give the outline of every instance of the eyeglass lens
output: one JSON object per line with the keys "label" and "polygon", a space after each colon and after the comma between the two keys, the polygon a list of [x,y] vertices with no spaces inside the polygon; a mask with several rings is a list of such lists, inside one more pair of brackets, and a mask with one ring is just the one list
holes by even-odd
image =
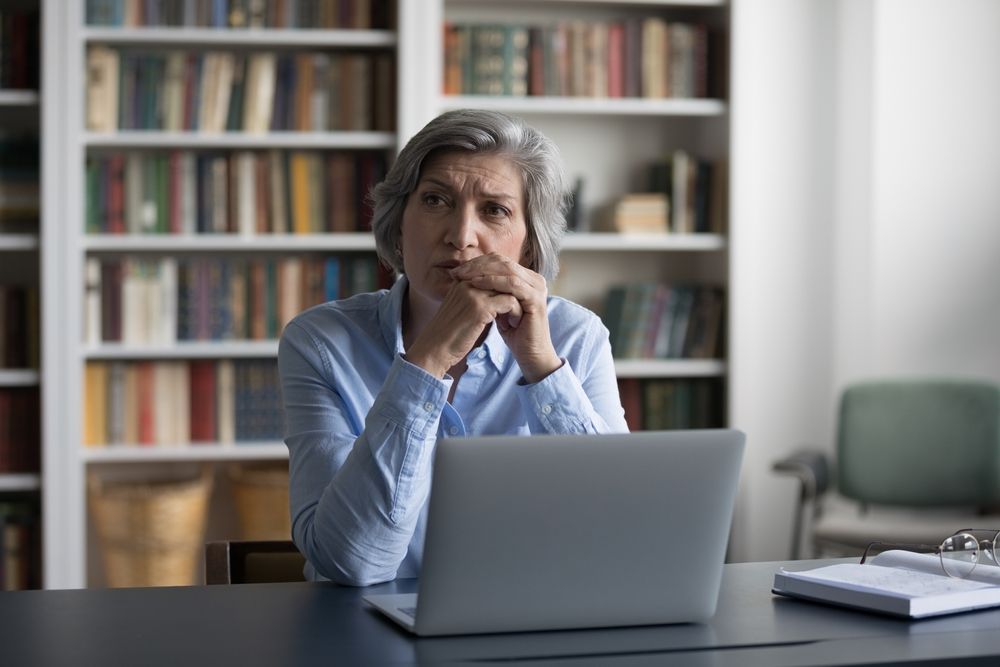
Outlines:
{"label": "eyeglass lens", "polygon": [[942,566],[946,573],[953,577],[964,578],[969,576],[979,561],[979,542],[975,537],[967,533],[960,532],[944,540],[940,547],[940,557]]}

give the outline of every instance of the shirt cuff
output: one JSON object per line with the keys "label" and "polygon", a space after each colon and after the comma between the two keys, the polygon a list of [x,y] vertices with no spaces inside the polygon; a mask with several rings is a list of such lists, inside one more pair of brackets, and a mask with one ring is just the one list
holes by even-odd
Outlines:
{"label": "shirt cuff", "polygon": [[383,386],[373,406],[373,411],[382,418],[412,433],[426,437],[436,434],[438,424],[453,381],[450,377],[443,379],[436,377],[420,367],[407,361],[401,355],[397,355],[390,368]]}
{"label": "shirt cuff", "polygon": [[529,427],[532,433],[547,433],[554,434],[586,431],[592,411],[591,403],[568,360],[564,359],[562,366],[535,384],[521,384],[519,393],[529,420]]}

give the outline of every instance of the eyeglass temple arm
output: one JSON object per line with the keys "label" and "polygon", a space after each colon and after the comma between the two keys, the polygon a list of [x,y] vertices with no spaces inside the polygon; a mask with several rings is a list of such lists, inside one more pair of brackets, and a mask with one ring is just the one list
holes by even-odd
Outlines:
{"label": "eyeglass temple arm", "polygon": [[887,548],[879,551],[885,551],[891,549],[922,550],[937,553],[940,549],[940,545],[933,545],[917,543],[899,543],[875,541],[868,544],[861,557],[860,564],[865,564],[870,552],[873,548],[878,546]]}

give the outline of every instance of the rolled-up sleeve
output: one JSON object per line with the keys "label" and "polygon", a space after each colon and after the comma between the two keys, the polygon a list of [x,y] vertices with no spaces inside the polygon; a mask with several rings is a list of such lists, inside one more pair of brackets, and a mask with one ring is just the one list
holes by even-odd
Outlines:
{"label": "rolled-up sleeve", "polygon": [[572,361],[564,357],[561,367],[537,383],[527,384],[522,380],[518,387],[518,395],[527,417],[529,431],[533,434],[611,433],[628,431],[618,391],[614,364],[607,331],[596,317],[592,317],[579,346],[575,346]]}
{"label": "rolled-up sleeve", "polygon": [[394,579],[412,538],[430,486],[430,461],[441,414],[452,382],[435,378],[398,355],[393,359],[385,381],[367,412],[352,403],[359,400],[356,387],[346,392],[343,383],[350,382],[351,368],[339,368],[309,331],[293,322],[287,327],[281,341],[278,356],[286,418],[286,441],[290,456],[290,504],[294,542],[320,575],[342,584],[367,585]]}

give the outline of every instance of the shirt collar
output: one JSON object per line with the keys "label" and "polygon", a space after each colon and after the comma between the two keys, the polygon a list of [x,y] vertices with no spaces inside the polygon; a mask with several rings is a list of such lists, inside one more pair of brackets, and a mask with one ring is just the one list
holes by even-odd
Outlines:
{"label": "shirt collar", "polygon": [[[393,350],[393,354],[401,354],[405,352],[402,335],[402,307],[408,291],[408,280],[404,274],[396,281],[389,291],[387,296],[380,301],[379,308],[379,318],[381,333],[388,349]],[[491,363],[498,372],[502,369],[509,351],[495,323],[490,326],[489,331],[481,346],[486,352]]]}

